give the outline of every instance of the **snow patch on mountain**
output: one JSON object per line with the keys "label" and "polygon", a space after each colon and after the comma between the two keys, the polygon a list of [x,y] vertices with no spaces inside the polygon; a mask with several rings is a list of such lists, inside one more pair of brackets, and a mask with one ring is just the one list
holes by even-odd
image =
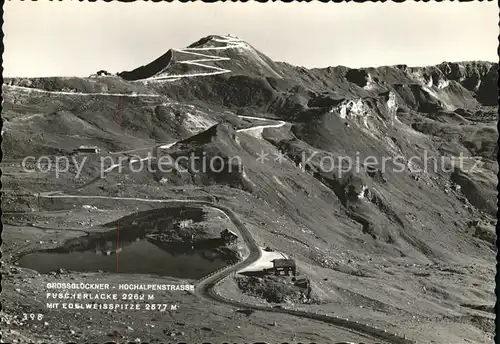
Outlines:
{"label": "snow patch on mountain", "polygon": [[443,79],[445,78],[440,78],[438,82],[437,88],[438,87],[439,89],[443,89],[449,86],[449,80]]}
{"label": "snow patch on mountain", "polygon": [[369,73],[368,72],[367,83],[363,88],[366,90],[372,90],[376,88],[377,87],[377,83],[374,81],[373,76]]}
{"label": "snow patch on mountain", "polygon": [[339,114],[342,119],[346,119],[351,120],[361,118],[366,126],[366,119],[367,113],[364,106],[362,99],[356,99],[354,100],[347,100],[342,102],[336,106],[336,110]]}
{"label": "snow patch on mountain", "polygon": [[393,91],[389,92],[388,101],[387,99],[386,105],[388,109],[389,116],[391,120],[391,124],[395,124],[394,123],[397,119],[397,111],[398,107],[396,95]]}
{"label": "snow patch on mountain", "polygon": [[432,87],[433,86],[433,82],[432,78],[425,78],[423,74],[422,70],[416,70],[411,72],[411,77],[419,83],[428,87]]}
{"label": "snow patch on mountain", "polygon": [[183,127],[187,130],[193,134],[195,134],[205,130],[211,127],[217,123],[216,121],[205,116],[201,112],[195,113],[186,112],[183,116]]}

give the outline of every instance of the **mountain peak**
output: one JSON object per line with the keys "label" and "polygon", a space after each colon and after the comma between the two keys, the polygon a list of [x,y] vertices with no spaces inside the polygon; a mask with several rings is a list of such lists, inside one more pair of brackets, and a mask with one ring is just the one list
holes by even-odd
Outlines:
{"label": "mountain peak", "polygon": [[231,43],[234,44],[240,43],[242,45],[247,43],[239,38],[230,34],[226,35],[209,35],[202,38],[188,46],[187,48],[198,48],[216,46],[224,46]]}
{"label": "mountain peak", "polygon": [[281,78],[278,66],[269,58],[238,37],[231,35],[209,35],[182,49],[171,49],[166,53],[150,63],[130,71],[118,73],[119,76],[127,80],[142,80],[146,81],[169,80],[202,76],[210,76],[222,74],[250,75],[261,77],[270,77]]}

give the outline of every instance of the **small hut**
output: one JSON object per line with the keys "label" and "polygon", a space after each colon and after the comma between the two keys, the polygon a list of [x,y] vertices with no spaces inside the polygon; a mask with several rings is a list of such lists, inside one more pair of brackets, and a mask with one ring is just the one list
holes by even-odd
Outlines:
{"label": "small hut", "polygon": [[111,75],[111,73],[110,73],[105,70],[100,70],[96,73],[98,77],[99,76],[104,76]]}
{"label": "small hut", "polygon": [[280,275],[282,271],[285,275],[289,275],[291,271],[294,276],[296,275],[296,267],[295,260],[293,259],[275,259],[271,262],[273,263],[273,268],[275,275]]}
{"label": "small hut", "polygon": [[101,149],[96,146],[79,146],[78,148],[74,149],[74,152],[79,153],[100,153]]}
{"label": "small hut", "polygon": [[238,239],[238,235],[232,231],[228,230],[230,229],[226,229],[220,233],[221,240],[227,245],[228,244],[230,244],[234,243]]}

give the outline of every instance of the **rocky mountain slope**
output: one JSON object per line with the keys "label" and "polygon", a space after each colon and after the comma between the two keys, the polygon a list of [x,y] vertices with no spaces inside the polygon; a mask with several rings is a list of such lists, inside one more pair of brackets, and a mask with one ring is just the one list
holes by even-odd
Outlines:
{"label": "rocky mountain slope", "polygon": [[[7,80],[3,88],[3,159],[18,161],[28,155],[73,156],[71,150],[81,145],[98,145],[102,150],[99,157],[110,157],[107,168],[120,157],[127,158],[122,171],[112,170],[101,177],[101,164],[96,157],[88,159],[78,179],[75,161],[68,172],[58,178],[52,173],[4,173],[3,184],[7,190],[58,190],[88,194],[138,195],[158,196],[177,186],[188,190],[201,189],[225,202],[254,227],[256,240],[293,256],[315,275],[342,274],[328,286],[323,286],[326,301],[332,300],[332,286],[348,283],[362,283],[353,271],[362,266],[371,287],[363,296],[426,317],[429,324],[438,319],[477,326],[460,318],[469,313],[460,304],[485,304],[493,301],[493,275],[488,275],[485,285],[473,287],[475,274],[461,278],[444,297],[446,286],[423,291],[414,277],[398,270],[393,278],[375,270],[374,266],[407,264],[462,267],[478,266],[477,271],[494,271],[498,135],[497,128],[497,64],[488,62],[447,62],[427,67],[394,66],[354,69],[341,66],[310,69],[273,61],[247,43],[233,36],[208,36],[183,49],[172,49],[149,64],[113,75],[84,78],[15,78]],[[195,164],[182,164],[166,172],[158,169],[159,159],[164,156],[189,158],[196,157]],[[426,301],[428,309],[417,311],[406,303],[409,294]],[[135,171],[129,160],[151,161],[152,170]],[[218,160],[216,168],[203,169],[202,160]],[[479,343],[490,334],[482,327],[476,339]],[[384,282],[391,286],[393,299],[388,301]],[[451,321],[446,313],[453,312],[457,318]],[[22,200],[10,206],[16,211]]]}

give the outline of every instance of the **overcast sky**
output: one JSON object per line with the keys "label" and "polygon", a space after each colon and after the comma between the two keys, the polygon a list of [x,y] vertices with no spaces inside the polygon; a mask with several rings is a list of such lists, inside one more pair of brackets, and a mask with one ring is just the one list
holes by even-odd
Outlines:
{"label": "overcast sky", "polygon": [[136,3],[91,3],[71,1],[53,2],[42,0],[37,2],[8,1],[4,5],[4,76],[87,76],[101,69],[115,72],[132,69],[150,62],[170,48],[182,48],[209,34],[231,34],[239,37],[273,59],[307,67],[323,67],[340,65],[359,67],[400,64],[415,65],[426,65],[449,61],[480,60],[497,61],[498,9],[496,2],[482,2],[460,3],[446,1],[442,3],[369,3],[365,4],[349,3],[247,3],[153,3],[140,1]]}

